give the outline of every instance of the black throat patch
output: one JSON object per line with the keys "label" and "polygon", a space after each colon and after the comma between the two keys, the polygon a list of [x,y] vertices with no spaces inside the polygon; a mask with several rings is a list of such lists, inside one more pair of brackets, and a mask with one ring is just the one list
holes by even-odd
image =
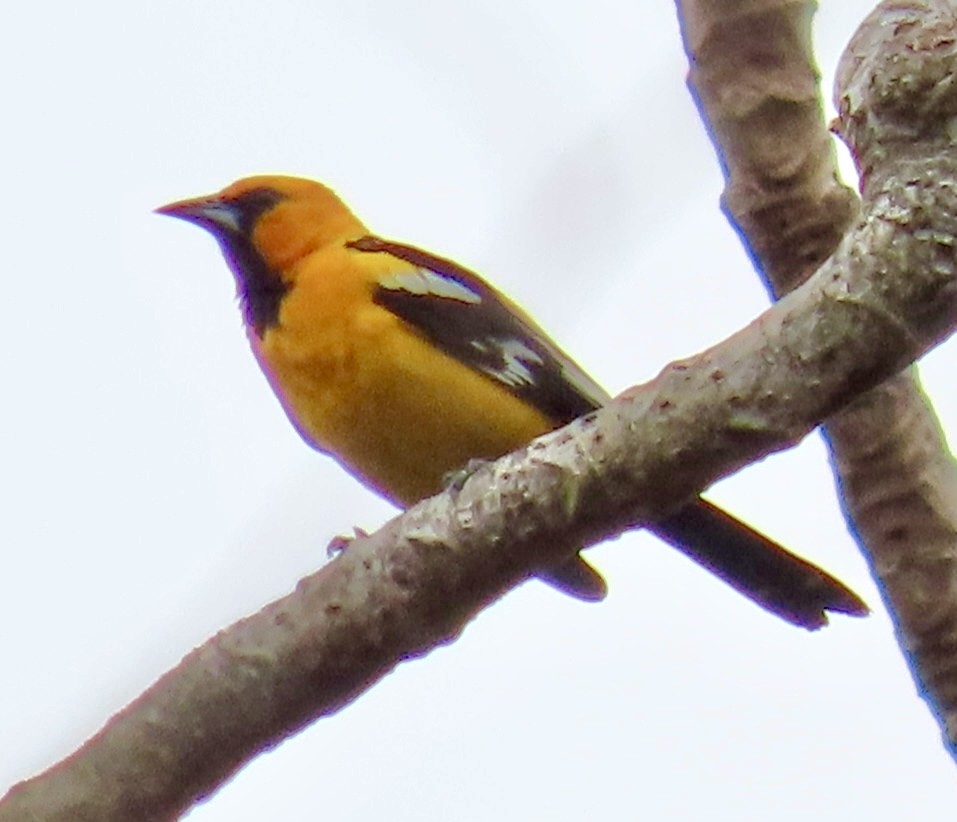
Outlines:
{"label": "black throat patch", "polygon": [[281,303],[291,286],[284,282],[278,272],[270,267],[256,248],[252,240],[252,234],[258,219],[282,199],[282,195],[272,189],[264,188],[247,192],[229,204],[237,219],[237,230],[232,230],[220,225],[211,228],[235,277],[242,310],[247,324],[260,339],[268,329],[277,325]]}

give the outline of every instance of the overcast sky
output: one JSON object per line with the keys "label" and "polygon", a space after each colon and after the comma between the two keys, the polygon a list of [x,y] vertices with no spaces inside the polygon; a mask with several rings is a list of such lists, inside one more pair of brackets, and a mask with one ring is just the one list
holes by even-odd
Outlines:
{"label": "overcast sky", "polygon": [[[61,758],[209,634],[285,592],[324,560],[326,541],[356,525],[372,530],[393,512],[328,459],[309,450],[292,430],[247,350],[229,274],[213,241],[197,229],[150,213],[158,204],[215,190],[250,173],[281,172],[320,178],[335,187],[377,233],[432,248],[480,271],[524,304],[595,377],[615,393],[725,336],[763,310],[767,298],[717,206],[721,177],[684,85],[685,64],[671,3],[531,0],[468,2],[101,2],[13,4],[1,14],[0,59],[4,89],[5,344],[2,348],[3,559],[0,608],[5,663],[0,682],[0,790]],[[797,449],[746,469],[708,495],[834,573],[864,595],[875,611],[867,621],[842,618],[813,636],[773,619],[648,535],[632,534],[590,552],[612,586],[606,603],[589,607],[530,582],[481,615],[455,644],[402,667],[334,718],[321,721],[251,764],[188,819],[194,822],[229,820],[819,820],[952,820],[956,795],[954,767],[904,665],[869,574],[839,515],[825,450],[815,434]],[[839,51],[871,4],[862,0],[824,0],[815,35],[828,95]],[[948,432],[957,429],[953,345],[929,355],[921,371]]]}

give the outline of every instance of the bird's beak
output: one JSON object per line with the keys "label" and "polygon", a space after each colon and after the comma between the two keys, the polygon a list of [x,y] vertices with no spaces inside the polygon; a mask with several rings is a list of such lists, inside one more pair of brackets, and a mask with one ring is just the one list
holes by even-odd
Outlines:
{"label": "bird's beak", "polygon": [[239,210],[230,203],[213,196],[178,201],[156,208],[155,213],[173,217],[193,223],[215,233],[239,233],[241,230]]}

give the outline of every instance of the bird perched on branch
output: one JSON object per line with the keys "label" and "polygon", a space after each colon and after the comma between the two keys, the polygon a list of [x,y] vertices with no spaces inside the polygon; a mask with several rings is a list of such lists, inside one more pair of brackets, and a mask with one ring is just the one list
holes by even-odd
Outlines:
{"label": "bird perched on branch", "polygon": [[[240,180],[215,194],[165,205],[158,212],[198,224],[216,237],[235,278],[251,349],[294,426],[310,445],[332,456],[363,483],[402,507],[441,491],[444,477],[474,459],[493,459],[608,402],[610,397],[513,303],[472,272],[423,250],[374,236],[332,190],[317,182],[285,176],[258,176]],[[763,607],[799,626],[815,629],[826,623],[825,611],[865,614],[864,602],[838,581],[700,497],[673,515],[647,527]],[[548,583],[583,600],[601,600],[606,590],[603,578],[577,554],[561,564],[536,572]]]}

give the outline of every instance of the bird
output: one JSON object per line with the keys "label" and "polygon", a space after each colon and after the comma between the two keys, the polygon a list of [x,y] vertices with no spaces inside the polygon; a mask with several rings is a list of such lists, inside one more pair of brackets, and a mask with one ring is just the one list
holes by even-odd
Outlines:
{"label": "bird", "polygon": [[[202,227],[216,239],[235,280],[239,304],[251,350],[293,426],[309,445],[331,456],[362,483],[403,509],[442,490],[450,475],[475,460],[492,460],[607,404],[612,398],[519,307],[473,271],[422,249],[374,235],[335,192],[323,183],[294,176],[258,175],[237,180],[217,193],[173,202],[155,211]],[[797,626],[813,630],[826,624],[828,610],[861,617],[869,610],[862,600],[841,582],[699,496],[678,511],[646,527],[762,607]],[[578,554],[535,573],[547,583],[579,599],[598,602],[607,594],[605,579]]]}

